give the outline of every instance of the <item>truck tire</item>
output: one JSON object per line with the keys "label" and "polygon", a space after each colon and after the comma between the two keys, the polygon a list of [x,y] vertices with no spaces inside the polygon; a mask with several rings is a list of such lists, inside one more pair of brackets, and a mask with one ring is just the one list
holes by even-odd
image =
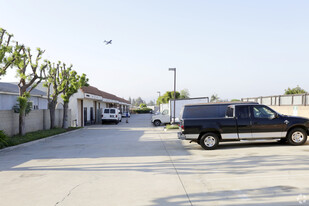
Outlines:
{"label": "truck tire", "polygon": [[200,142],[201,147],[205,149],[206,150],[212,150],[217,148],[219,143],[219,136],[217,134],[213,133],[207,133],[205,134],[201,137]]}
{"label": "truck tire", "polygon": [[300,145],[304,144],[307,140],[307,134],[305,130],[301,128],[295,128],[293,129],[288,133],[287,140],[289,143],[289,144],[294,145]]}
{"label": "truck tire", "polygon": [[156,120],[152,123],[156,126],[160,126],[161,125],[161,121],[160,120]]}

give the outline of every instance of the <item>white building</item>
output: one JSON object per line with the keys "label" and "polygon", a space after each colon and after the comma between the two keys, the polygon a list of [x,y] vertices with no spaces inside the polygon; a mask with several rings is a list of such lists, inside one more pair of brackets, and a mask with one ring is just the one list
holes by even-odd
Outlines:
{"label": "white building", "polygon": [[[118,97],[114,95],[100,90],[91,86],[81,88],[76,94],[75,94],[70,98],[69,107],[71,111],[71,126],[83,126],[89,124],[101,123],[101,113],[103,108],[109,108],[113,107],[118,108],[121,112],[128,111],[130,106],[130,102],[124,99]],[[0,82],[0,110],[12,110],[13,106],[17,104],[17,99],[19,95],[19,89],[16,83],[8,83]],[[48,109],[48,102],[46,94],[46,88],[39,84],[38,89],[33,89],[30,94],[30,102],[32,102],[32,110],[41,110]],[[58,99],[57,109],[63,109],[63,102],[61,96]]]}
{"label": "white building", "polygon": [[[12,110],[13,106],[17,104],[17,99],[19,95],[19,89],[16,83],[10,83],[0,82],[0,110]],[[36,89],[33,89],[30,94],[31,96],[29,100],[32,104],[32,109],[34,110],[43,109],[47,109],[48,107],[48,101],[46,95],[46,93]]]}
{"label": "white building", "polygon": [[101,114],[103,108],[112,108],[110,107],[118,108],[121,112],[128,111],[130,106],[130,102],[124,99],[118,97],[114,95],[100,90],[95,87],[90,86],[82,88],[75,94],[70,98],[69,107],[71,110],[71,126],[83,126],[89,124],[101,123]]}

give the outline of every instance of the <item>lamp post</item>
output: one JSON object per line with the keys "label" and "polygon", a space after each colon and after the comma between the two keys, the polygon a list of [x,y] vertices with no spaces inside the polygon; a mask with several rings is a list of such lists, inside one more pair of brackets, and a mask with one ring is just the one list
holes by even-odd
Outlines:
{"label": "lamp post", "polygon": [[[157,91],[158,95],[159,93],[159,99],[161,95],[160,96],[160,91]],[[160,111],[160,103],[159,105],[159,113]]]}
{"label": "lamp post", "polygon": [[168,70],[170,71],[174,71],[174,106],[173,115],[172,124],[176,123],[175,122],[175,107],[176,103],[175,105],[176,99],[176,68],[170,68]]}

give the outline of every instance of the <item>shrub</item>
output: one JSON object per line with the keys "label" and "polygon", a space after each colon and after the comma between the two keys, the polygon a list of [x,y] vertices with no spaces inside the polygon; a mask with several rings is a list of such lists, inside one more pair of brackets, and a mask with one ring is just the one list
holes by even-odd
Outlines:
{"label": "shrub", "polygon": [[8,146],[9,145],[8,140],[9,142],[9,137],[5,134],[3,130],[0,130],[0,148],[3,148]]}
{"label": "shrub", "polygon": [[143,114],[146,113],[151,113],[152,109],[148,108],[144,108],[140,109],[133,109],[131,113]]}

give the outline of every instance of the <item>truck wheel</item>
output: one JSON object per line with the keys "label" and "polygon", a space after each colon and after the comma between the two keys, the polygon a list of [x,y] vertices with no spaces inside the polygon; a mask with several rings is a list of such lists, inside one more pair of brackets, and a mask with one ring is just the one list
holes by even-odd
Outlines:
{"label": "truck wheel", "polygon": [[296,128],[292,129],[288,134],[288,137],[287,138],[288,142],[292,145],[300,145],[304,144],[307,140],[307,134],[305,130],[301,128]]}
{"label": "truck wheel", "polygon": [[161,121],[159,120],[155,120],[153,124],[156,126],[160,126],[161,125]]}
{"label": "truck wheel", "polygon": [[216,149],[219,143],[219,138],[217,134],[213,133],[207,133],[203,135],[200,140],[200,145],[206,150],[211,150]]}

